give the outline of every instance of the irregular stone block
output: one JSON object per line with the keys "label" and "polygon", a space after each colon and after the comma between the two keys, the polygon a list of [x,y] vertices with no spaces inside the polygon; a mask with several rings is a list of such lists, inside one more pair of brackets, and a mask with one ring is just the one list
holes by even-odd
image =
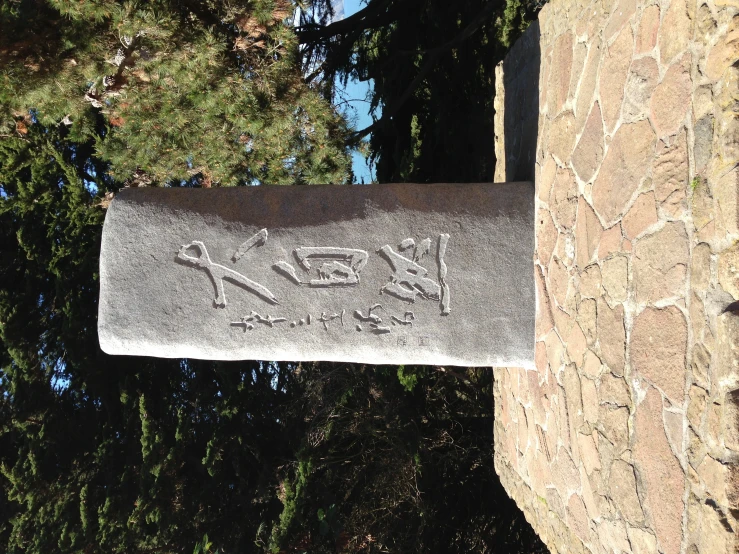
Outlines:
{"label": "irregular stone block", "polygon": [[641,54],[649,51],[656,47],[658,31],[660,22],[660,9],[658,5],[651,5],[643,10],[637,35],[635,54]]}
{"label": "irregular stone block", "polygon": [[655,89],[651,99],[650,106],[652,118],[657,134],[661,138],[675,134],[684,120],[690,105],[692,81],[690,76],[691,54],[687,53],[669,67],[662,81]]}
{"label": "irregular stone block", "polygon": [[628,259],[624,256],[614,256],[603,262],[602,275],[602,285],[612,303],[621,303],[625,301],[627,297],[628,287]]}
{"label": "irregular stone block", "polygon": [[612,310],[603,299],[598,299],[597,304],[597,329],[598,339],[603,360],[616,375],[623,375],[625,360],[625,341],[624,310],[622,305],[618,305]]}
{"label": "irregular stone block", "polygon": [[648,192],[637,197],[633,205],[621,222],[628,238],[634,239],[654,224],[659,221],[655,205],[655,197],[653,192]]}
{"label": "irregular stone block", "polygon": [[585,182],[589,182],[597,170],[603,158],[604,144],[603,121],[599,104],[595,102],[587,119],[584,130],[572,156],[572,165],[579,178]]}
{"label": "irregular stone block", "polygon": [[660,547],[660,552],[667,554],[679,554],[682,539],[683,499],[685,484],[685,476],[669,445],[663,422],[661,396],[656,389],[649,387],[644,400],[637,406],[635,420],[634,458],[642,481],[646,486],[646,507],[649,511]]}
{"label": "irregular stone block", "polygon": [[685,317],[678,308],[673,306],[663,309],[647,308],[636,317],[631,335],[631,366],[659,387],[673,402],[682,403],[684,399],[686,356],[688,332]]}
{"label": "irregular stone block", "polygon": [[603,230],[601,225],[594,211],[581,195],[578,200],[578,208],[576,230],[575,236],[576,240],[576,257],[578,267],[582,269],[588,265],[598,247]]}
{"label": "irregular stone block", "polygon": [[674,296],[684,296],[684,291],[689,259],[689,243],[684,223],[680,221],[666,223],[661,230],[637,241],[634,252],[633,267],[637,302],[654,302]]}
{"label": "irregular stone block", "polygon": [[739,241],[734,246],[720,253],[718,257],[718,277],[720,285],[724,290],[732,295],[735,299],[739,299]]}
{"label": "irregular stone block", "polygon": [[605,221],[605,226],[609,227],[618,220],[646,173],[649,162],[653,156],[656,139],[648,121],[641,121],[636,123],[621,125],[616,132],[610,145],[593,186],[593,206]]}
{"label": "irregular stone block", "polygon": [[615,460],[611,467],[610,474],[610,485],[611,497],[626,521],[634,525],[640,525],[643,521],[643,514],[640,502],[637,493],[637,486],[633,467],[629,464],[621,460]]}
{"label": "irregular stone block", "polygon": [[659,33],[660,51],[660,57],[664,63],[668,63],[676,56],[686,49],[692,36],[692,21],[688,11],[687,0],[672,0],[663,19],[662,26]]}
{"label": "irregular stone block", "polygon": [[529,183],[510,184],[325,186],[297,187],[262,186],[221,189],[130,189],[120,192],[109,209],[104,224],[100,262],[99,337],[103,351],[114,354],[230,360],[327,360],[366,363],[534,367],[535,292],[532,259],[534,244],[534,187]]}
{"label": "irregular stone block", "polygon": [[625,86],[633,48],[633,37],[630,27],[626,26],[621,31],[615,41],[609,46],[601,68],[599,88],[603,118],[607,132],[612,132],[620,116],[624,95]]}
{"label": "irregular stone block", "polygon": [[680,217],[688,206],[686,200],[688,181],[688,164],[687,141],[685,131],[681,131],[669,146],[664,143],[660,143],[654,164],[653,173],[653,180],[656,198],[664,212],[675,218]]}

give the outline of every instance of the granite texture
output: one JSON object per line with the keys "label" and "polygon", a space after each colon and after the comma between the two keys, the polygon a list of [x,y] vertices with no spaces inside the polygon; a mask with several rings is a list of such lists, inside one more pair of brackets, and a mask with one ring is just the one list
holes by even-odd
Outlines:
{"label": "granite texture", "polygon": [[246,359],[302,361],[317,360],[381,364],[423,364],[473,366],[512,365],[534,368],[534,190],[532,183],[463,184],[282,187],[270,186],[217,189],[140,188],[123,190],[110,205],[104,225],[100,263],[99,337],[102,350],[114,354],[229,360]]}
{"label": "granite texture", "polygon": [[[495,369],[495,466],[505,487],[552,552],[700,554],[739,554],[739,315],[725,308],[739,299],[739,8],[738,0],[551,0],[499,69],[495,106],[505,106],[505,115],[532,90],[530,81],[508,77],[534,75],[528,59],[541,59],[536,151],[524,151],[531,144],[529,130],[497,114],[495,134],[499,144],[521,145],[513,161],[535,159],[536,211],[536,371],[512,367]],[[498,158],[495,175],[508,174],[512,158]],[[517,174],[517,179],[532,179],[531,173]]]}

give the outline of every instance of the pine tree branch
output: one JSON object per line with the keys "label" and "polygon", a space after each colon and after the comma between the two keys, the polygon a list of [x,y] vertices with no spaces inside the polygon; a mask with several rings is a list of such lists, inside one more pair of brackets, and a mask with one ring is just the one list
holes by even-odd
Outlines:
{"label": "pine tree branch", "polygon": [[482,11],[456,36],[450,41],[438,47],[426,51],[427,58],[414,79],[390,108],[383,110],[382,117],[366,128],[354,133],[354,138],[362,138],[384,125],[398,113],[400,109],[433,67],[436,60],[440,54],[456,46],[471,37],[494,12],[499,5],[497,0],[488,3]]}
{"label": "pine tree branch", "polygon": [[365,30],[380,27],[391,21],[395,11],[399,9],[402,4],[393,0],[374,0],[369,2],[365,8],[348,17],[325,26],[318,24],[309,24],[296,28],[296,33],[302,44],[322,42],[333,37],[358,30]]}

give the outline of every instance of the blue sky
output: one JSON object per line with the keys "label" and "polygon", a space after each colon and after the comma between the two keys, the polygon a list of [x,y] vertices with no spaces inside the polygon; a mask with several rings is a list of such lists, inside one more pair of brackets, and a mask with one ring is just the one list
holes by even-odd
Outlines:
{"label": "blue sky", "polygon": [[[369,114],[369,104],[366,100],[367,94],[371,87],[371,82],[349,81],[346,87],[342,87],[340,83],[337,83],[340,97],[346,99],[346,103],[342,104],[342,108],[358,131],[372,124],[372,120]],[[353,168],[356,183],[370,183],[374,180],[375,174],[371,169],[362,154],[355,152],[353,156]],[[349,16],[360,10],[363,6],[362,0],[343,0],[343,16]],[[333,0],[335,13],[341,13],[341,0]]]}

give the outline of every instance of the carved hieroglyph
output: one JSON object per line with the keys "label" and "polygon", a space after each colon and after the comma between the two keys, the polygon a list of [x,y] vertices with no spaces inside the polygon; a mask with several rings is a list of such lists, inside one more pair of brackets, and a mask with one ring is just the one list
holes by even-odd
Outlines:
{"label": "carved hieroglyph", "polygon": [[533,187],[527,183],[506,184],[273,187],[203,190],[181,189],[139,189],[122,191],[108,210],[103,234],[99,326],[101,347],[109,353],[216,359],[329,360],[374,363],[533,366],[534,303],[533,270]]}

